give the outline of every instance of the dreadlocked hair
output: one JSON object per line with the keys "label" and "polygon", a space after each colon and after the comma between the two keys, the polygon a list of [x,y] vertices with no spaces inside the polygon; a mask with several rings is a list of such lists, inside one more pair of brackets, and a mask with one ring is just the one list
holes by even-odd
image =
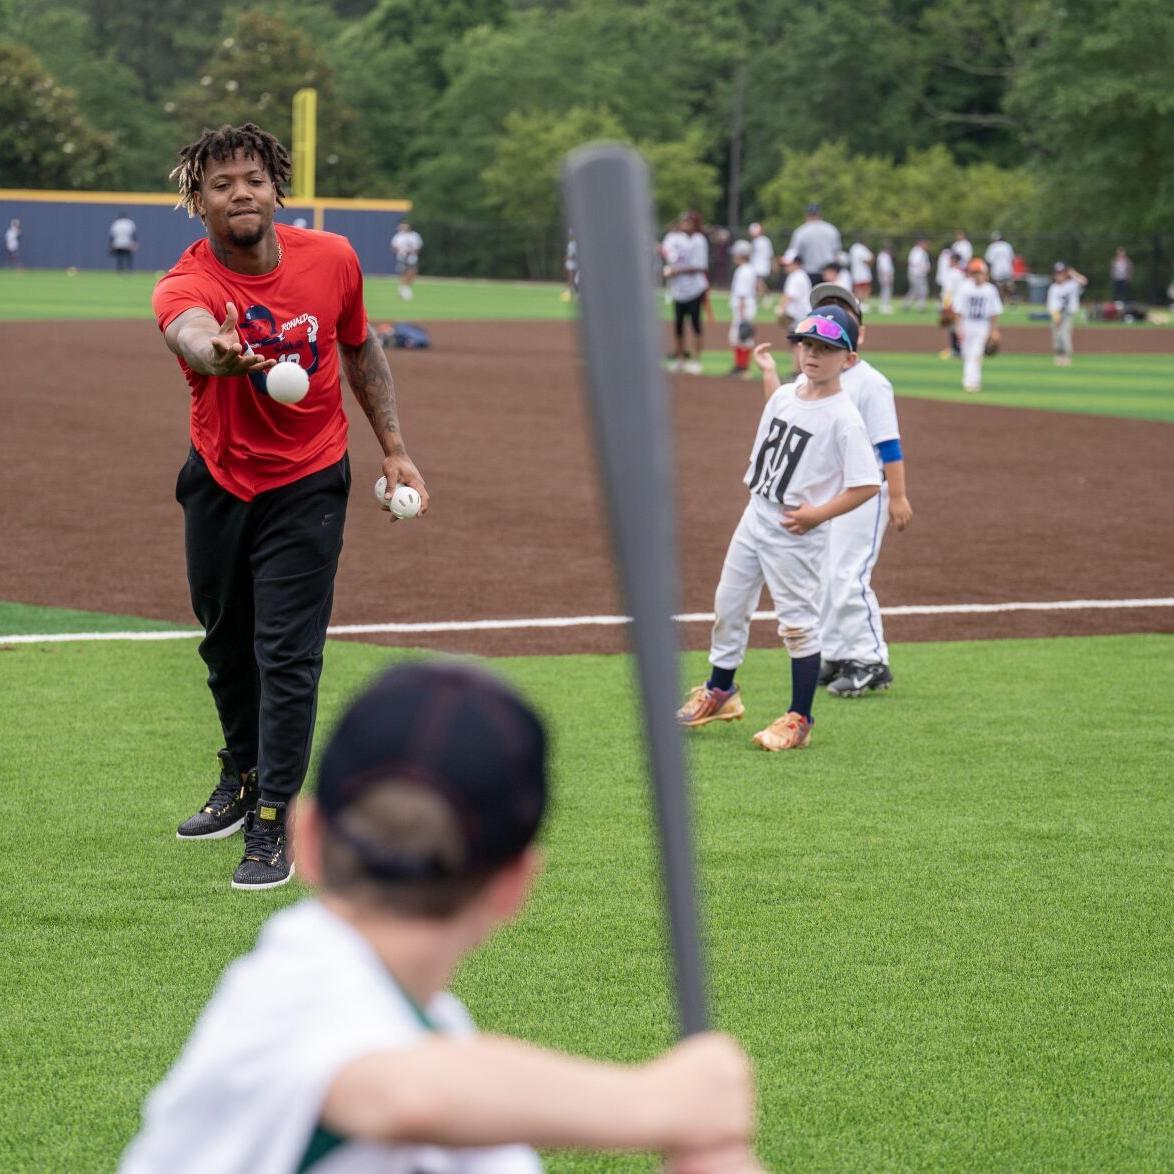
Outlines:
{"label": "dreadlocked hair", "polygon": [[198,140],[180,149],[178,153],[179,163],[169,174],[169,179],[177,181],[180,199],[176,206],[186,208],[189,218],[196,217],[195,198],[203,181],[208,160],[222,161],[233,158],[237,150],[261,162],[274,184],[278,206],[284,206],[284,184],[288,183],[292,170],[291,156],[277,139],[250,121],[239,127],[224,125],[217,130],[205,129]]}

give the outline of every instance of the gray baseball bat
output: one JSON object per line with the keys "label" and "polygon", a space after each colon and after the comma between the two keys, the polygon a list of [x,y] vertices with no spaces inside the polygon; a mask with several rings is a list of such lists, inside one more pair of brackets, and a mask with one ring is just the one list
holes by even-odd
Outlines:
{"label": "gray baseball bat", "polygon": [[570,153],[563,167],[567,219],[576,234],[581,306],[581,342],[586,364],[598,454],[623,592],[633,621],[632,641],[641,683],[649,763],[655,794],[681,1029],[687,1035],[706,1029],[708,1020],[693,861],[689,795],[686,789],[683,743],[674,715],[680,688],[676,626],[678,579],[674,505],[679,487],[673,476],[666,385],[660,364],[662,330],[655,313],[654,266],[658,268],[652,234],[652,208],[647,167],[638,153],[619,145],[591,145]]}

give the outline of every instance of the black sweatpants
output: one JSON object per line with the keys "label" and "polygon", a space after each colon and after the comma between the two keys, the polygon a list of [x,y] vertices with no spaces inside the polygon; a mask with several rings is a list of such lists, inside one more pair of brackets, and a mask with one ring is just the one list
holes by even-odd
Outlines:
{"label": "black sweatpants", "polygon": [[349,458],[291,484],[259,494],[252,502],[242,501],[218,485],[194,448],[177,480],[176,496],[184,511],[187,570],[193,610],[207,633],[198,650],[208,669],[208,683],[218,709],[225,744],[242,772],[257,766],[261,797],[278,800],[292,798],[300,790],[308,764],[316,710],[317,692],[350,485]]}

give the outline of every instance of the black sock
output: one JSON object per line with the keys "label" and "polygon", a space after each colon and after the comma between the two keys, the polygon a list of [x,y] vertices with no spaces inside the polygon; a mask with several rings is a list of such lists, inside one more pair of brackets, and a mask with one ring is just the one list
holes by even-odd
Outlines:
{"label": "black sock", "polygon": [[799,713],[811,721],[813,702],[817,687],[821,658],[819,652],[809,656],[791,659],[792,698],[789,711]]}
{"label": "black sock", "polygon": [[736,668],[727,669],[711,666],[711,672],[706,686],[711,689],[719,689],[723,691],[729,691],[733,685]]}

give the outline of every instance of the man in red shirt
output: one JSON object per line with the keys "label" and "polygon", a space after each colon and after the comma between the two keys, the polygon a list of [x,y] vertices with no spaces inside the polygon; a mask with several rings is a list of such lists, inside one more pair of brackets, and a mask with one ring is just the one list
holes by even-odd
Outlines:
{"label": "man in red shirt", "polygon": [[[204,222],[208,235],[189,248],[154,288],[153,309],[168,346],[176,355],[191,392],[190,452],[175,491],[184,512],[188,578],[194,611],[207,633],[200,647],[224,734],[220,779],[204,807],[177,829],[181,840],[220,839],[244,827],[246,849],[231,883],[238,889],[267,889],[287,883],[293,871],[286,821],[308,765],[324,646],[351,479],[339,362],[384,451],[382,470],[392,490],[398,482],[417,488],[426,511],[428,491],[401,438],[393,379],[383,350],[366,319],[360,263],[345,237],[273,223],[291,173],[290,155],[274,137],[251,123],[210,131],[180,151],[174,172],[183,205]],[[266,392],[266,372],[279,361],[297,361],[309,375],[309,391],[298,404],[279,403]]]}

